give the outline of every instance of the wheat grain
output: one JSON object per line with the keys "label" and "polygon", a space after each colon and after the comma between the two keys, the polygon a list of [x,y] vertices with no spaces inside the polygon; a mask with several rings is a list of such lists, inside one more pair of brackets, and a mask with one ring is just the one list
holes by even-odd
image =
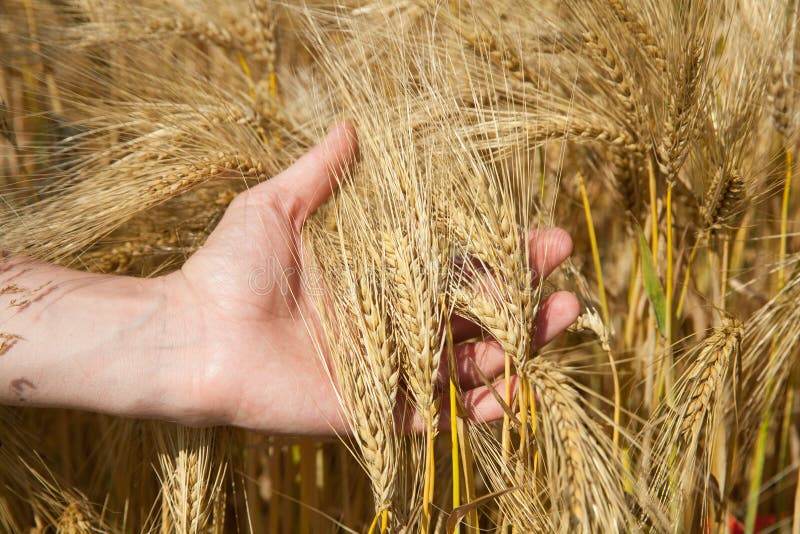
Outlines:
{"label": "wheat grain", "polygon": [[[692,360],[676,385],[674,406],[665,405],[659,408],[652,419],[652,424],[663,428],[655,449],[656,465],[653,478],[653,491],[672,512],[674,521],[682,521],[675,514],[676,510],[690,511],[700,509],[704,515],[710,515],[709,506],[717,507],[728,498],[730,483],[725,472],[720,473],[714,464],[713,456],[718,447],[725,447],[730,438],[726,433],[735,438],[737,432],[739,406],[743,405],[741,346],[745,327],[738,321],[726,316],[720,326],[713,328],[703,340],[685,355]],[[728,413],[733,414],[734,423],[725,424]],[[696,497],[688,498],[688,492],[696,493]]]}
{"label": "wheat grain", "polygon": [[71,502],[65,509],[59,518],[56,529],[59,534],[90,534],[93,530],[89,522],[87,522],[77,504]]}
{"label": "wheat grain", "polygon": [[316,306],[322,318],[327,318],[325,335],[341,390],[341,402],[348,416],[347,421],[356,436],[364,467],[370,479],[377,513],[392,509],[399,511],[401,505],[394,500],[398,470],[397,464],[399,451],[394,423],[394,412],[398,398],[401,367],[393,333],[388,326],[388,305],[375,283],[375,271],[362,261],[369,259],[368,253],[360,258],[341,255],[341,236],[354,222],[347,210],[339,213],[337,233],[332,234],[310,225],[304,232],[307,239],[316,245],[311,260],[324,272],[344,269],[344,276],[336,286],[334,302],[321,297]]}
{"label": "wheat grain", "polygon": [[684,60],[680,65],[676,74],[674,83],[677,89],[677,93],[669,95],[666,118],[662,137],[656,149],[659,160],[659,169],[669,181],[675,180],[677,174],[687,157],[695,127],[700,100],[703,96],[702,78],[704,70],[705,52],[700,44],[692,43],[689,47],[689,52]]}
{"label": "wheat grain", "polygon": [[[569,378],[553,363],[540,358],[530,361],[524,370],[536,394],[536,398],[541,405],[542,435],[539,439],[546,455],[551,474],[549,479],[556,523],[562,504],[569,517],[568,525],[588,532],[599,525],[616,529],[624,529],[631,519],[628,515],[622,486],[625,474],[614,467],[614,463],[604,442],[603,431],[588,417],[581,406],[578,393],[570,384]],[[562,522],[562,528],[568,528]]]}
{"label": "wheat grain", "polygon": [[[397,294],[396,309],[396,316],[398,335],[404,344],[405,370],[411,391],[423,412],[423,416],[434,428],[438,426],[438,398],[435,394],[434,388],[436,383],[443,349],[443,340],[441,334],[441,313],[437,308],[437,297],[426,272],[421,269],[421,261],[414,258],[419,251],[412,249],[404,236],[396,234],[391,236],[384,235],[383,244],[386,251],[386,264],[388,271],[393,277],[393,287]],[[439,256],[435,247],[430,253],[433,258]]]}
{"label": "wheat grain", "polygon": [[[626,118],[637,117],[638,113],[633,94],[633,83],[626,74],[627,70],[623,66],[615,54],[602,37],[588,30],[583,36],[586,48],[590,51],[607,75],[608,81],[613,89],[613,93],[619,102]],[[634,123],[634,129],[638,129]]]}
{"label": "wheat grain", "polygon": [[16,149],[18,146],[15,132],[11,124],[9,111],[5,102],[1,97],[0,99],[0,134],[12,144]]}
{"label": "wheat grain", "polygon": [[700,213],[703,219],[704,227],[710,230],[722,228],[731,223],[733,218],[738,214],[741,206],[746,197],[745,183],[742,175],[735,170],[730,171],[723,169],[719,169],[707,187]]}
{"label": "wheat grain", "polygon": [[623,23],[630,33],[640,44],[644,53],[651,58],[659,71],[664,71],[667,64],[663,48],[653,33],[652,29],[630,6],[631,2],[624,0],[606,0],[610,7]]}
{"label": "wheat grain", "polygon": [[735,320],[726,318],[721,326],[715,329],[705,340],[695,362],[686,372],[687,379],[685,387],[689,397],[686,401],[681,430],[685,440],[690,441],[698,438],[703,424],[713,411],[713,403],[717,401],[724,386],[723,381],[730,370],[735,367],[739,359],[739,354],[743,331],[742,324]]}
{"label": "wheat grain", "polygon": [[265,63],[265,69],[268,75],[274,76],[276,71],[276,55],[277,51],[276,28],[276,19],[273,6],[268,0],[255,0],[252,5],[251,18],[257,31],[245,41],[248,48],[257,51],[254,55],[254,60]]}
{"label": "wheat grain", "polygon": [[213,498],[220,490],[224,474],[223,468],[219,466],[215,469],[211,462],[212,430],[195,430],[179,427],[173,436],[169,433],[159,435],[163,452],[159,454],[162,505],[163,514],[168,523],[162,526],[169,532],[175,532],[180,534],[201,532],[206,528],[213,514]]}
{"label": "wheat grain", "polygon": [[768,88],[769,103],[772,105],[771,109],[772,119],[779,134],[784,137],[788,134],[791,120],[790,113],[790,100],[791,96],[789,83],[787,79],[787,70],[779,59],[773,66],[770,72],[770,76]]}

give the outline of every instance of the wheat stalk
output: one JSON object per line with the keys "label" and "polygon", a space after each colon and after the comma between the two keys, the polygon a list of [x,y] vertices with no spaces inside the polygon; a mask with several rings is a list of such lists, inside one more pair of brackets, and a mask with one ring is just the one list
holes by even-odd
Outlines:
{"label": "wheat stalk", "polygon": [[730,171],[719,169],[708,185],[700,211],[705,229],[710,230],[722,228],[731,222],[732,218],[740,213],[740,208],[746,197],[745,183],[741,174],[734,170]]}
{"label": "wheat stalk", "polygon": [[195,430],[179,427],[174,434],[159,434],[163,452],[159,456],[163,520],[161,527],[163,532],[195,533],[204,531],[213,515],[213,501],[220,492],[225,473],[223,466],[214,466],[212,460],[213,430]]}
{"label": "wheat stalk", "polygon": [[[726,474],[715,472],[712,462],[712,455],[717,446],[723,444],[724,436],[717,435],[716,430],[734,427],[730,434],[735,439],[739,422],[738,406],[743,406],[741,346],[745,328],[739,321],[725,317],[720,326],[711,330],[705,338],[685,356],[692,361],[678,382],[675,392],[675,406],[662,406],[655,413],[652,422],[653,426],[666,426],[655,448],[658,467],[654,475],[655,493],[674,512],[679,511],[690,516],[692,508],[702,508],[704,516],[710,514],[709,503],[719,507],[719,496],[714,497],[712,490],[712,473],[721,486],[715,490],[724,492],[729,491],[726,485]],[[731,413],[734,420],[733,424],[726,418],[726,413]],[[681,517],[673,517],[673,521],[682,521]]]}
{"label": "wheat stalk", "polygon": [[[607,440],[604,433],[582,408],[579,393],[571,384],[569,377],[554,363],[540,358],[530,361],[524,371],[532,386],[539,404],[542,428],[539,440],[548,466],[554,521],[563,528],[570,527],[588,531],[600,525],[623,530],[632,520],[628,515],[623,488],[625,472],[619,471],[609,451]],[[558,518],[561,512],[567,513],[566,523]]]}

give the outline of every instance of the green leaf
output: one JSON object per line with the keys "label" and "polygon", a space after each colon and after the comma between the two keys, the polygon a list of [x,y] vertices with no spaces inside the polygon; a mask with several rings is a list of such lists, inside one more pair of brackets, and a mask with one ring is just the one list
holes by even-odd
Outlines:
{"label": "green leaf", "polygon": [[654,260],[650,249],[640,228],[637,227],[642,261],[642,271],[645,289],[647,293],[654,310],[658,327],[662,335],[666,335],[665,325],[666,309],[666,300],[664,290],[655,268]]}

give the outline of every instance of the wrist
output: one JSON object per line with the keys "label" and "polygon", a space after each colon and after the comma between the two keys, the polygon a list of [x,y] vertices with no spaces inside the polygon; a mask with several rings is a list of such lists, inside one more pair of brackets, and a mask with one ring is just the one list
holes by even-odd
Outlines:
{"label": "wrist", "polygon": [[104,275],[88,281],[81,292],[73,292],[73,305],[87,308],[89,312],[80,316],[77,329],[85,332],[90,342],[78,345],[81,349],[72,357],[84,369],[93,369],[92,374],[82,373],[87,380],[83,387],[94,395],[85,408],[94,411],[139,418],[168,418],[178,366],[187,358],[191,336],[183,313],[178,313],[179,309],[168,286],[161,277],[152,279]]}
{"label": "wrist", "polygon": [[171,350],[160,357],[157,366],[157,386],[158,412],[152,416],[191,426],[227,425],[232,417],[227,402],[229,389],[223,383],[223,378],[231,373],[225,366],[229,347],[224,338],[227,332],[218,314],[213,314],[214,307],[187,279],[181,270],[167,275],[152,279],[152,290],[162,305],[155,323],[157,338],[173,340]]}

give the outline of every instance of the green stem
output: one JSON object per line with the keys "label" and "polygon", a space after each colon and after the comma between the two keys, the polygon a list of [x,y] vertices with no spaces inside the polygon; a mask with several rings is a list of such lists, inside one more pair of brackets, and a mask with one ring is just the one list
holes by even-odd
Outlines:
{"label": "green stem", "polygon": [[751,477],[747,505],[745,528],[745,534],[753,534],[755,530],[761,483],[763,475],[766,451],[767,437],[768,430],[771,417],[771,411],[768,407],[763,416],[759,430],[751,473]]}

